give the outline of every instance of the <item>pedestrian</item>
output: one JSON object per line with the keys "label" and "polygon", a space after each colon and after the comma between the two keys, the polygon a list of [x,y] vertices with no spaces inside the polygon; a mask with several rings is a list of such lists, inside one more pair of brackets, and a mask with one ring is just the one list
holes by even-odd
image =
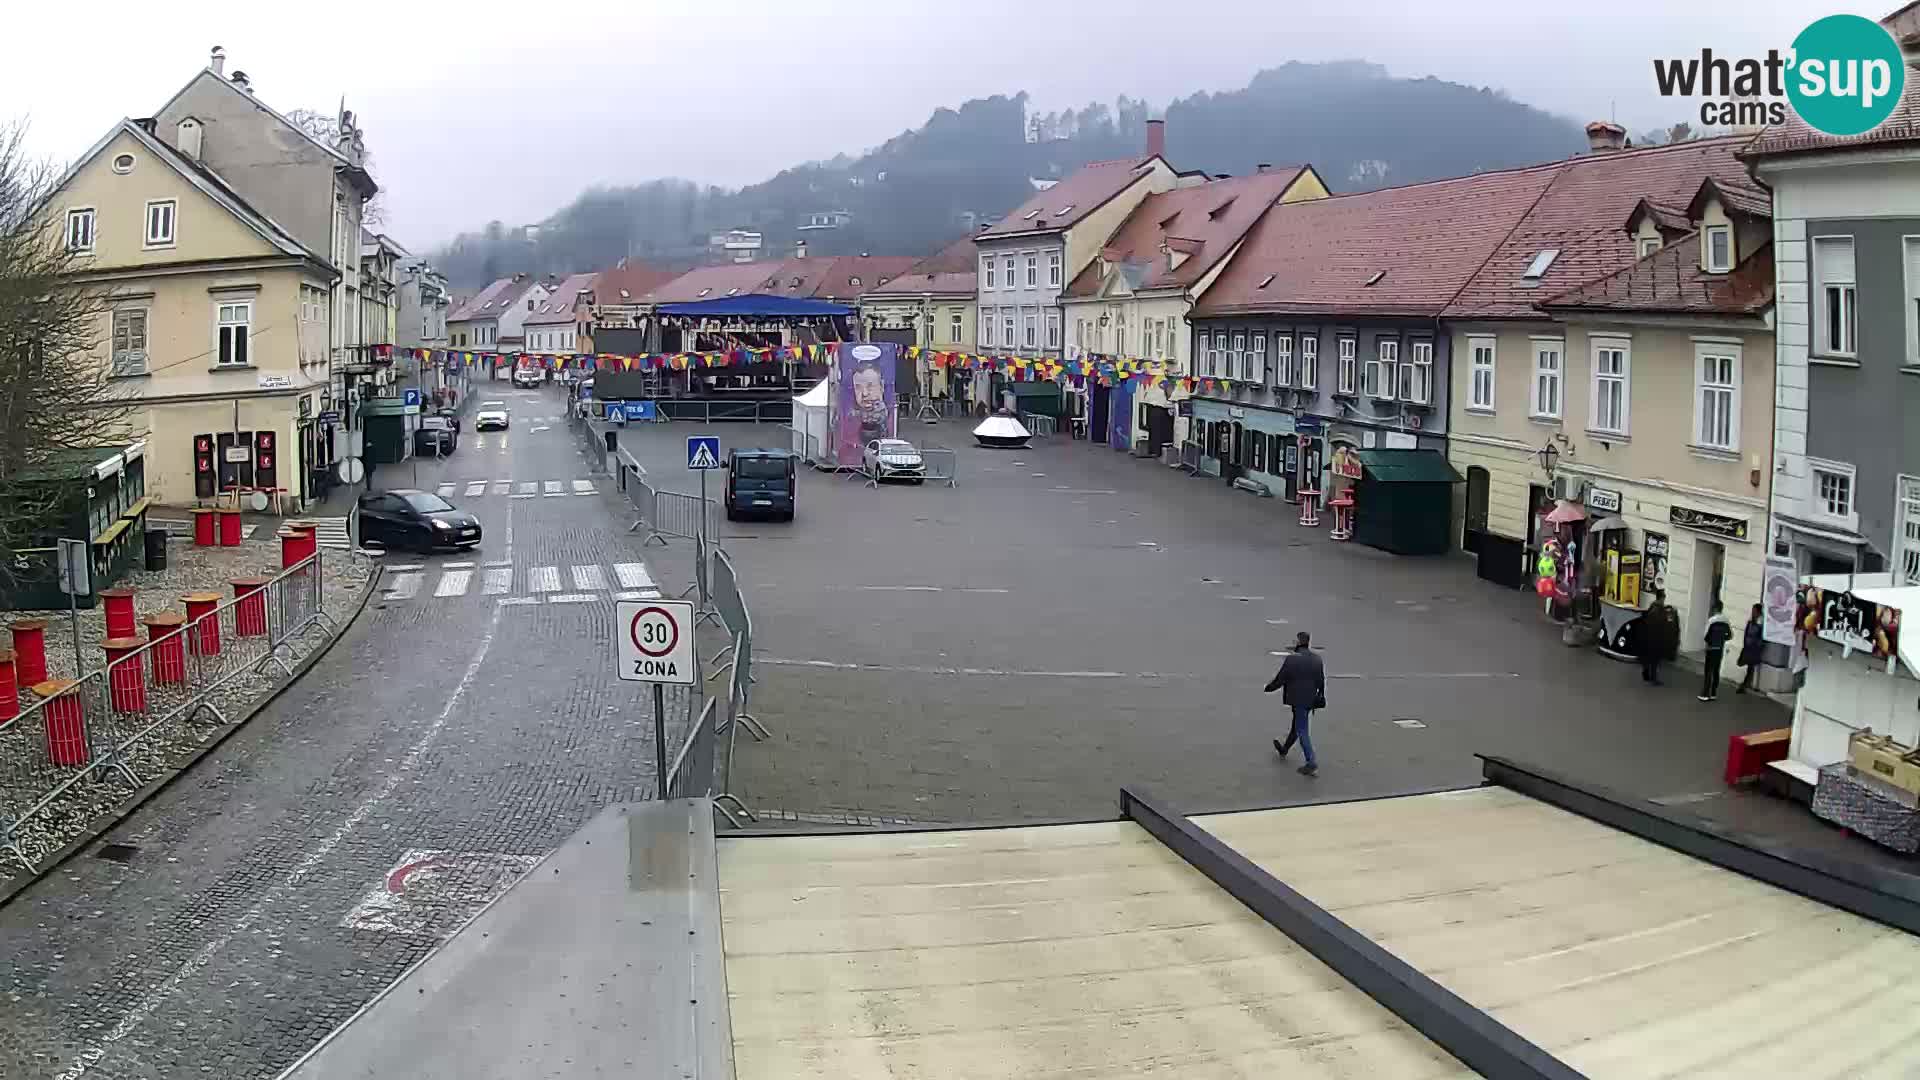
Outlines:
{"label": "pedestrian", "polygon": [[1732,635],[1731,625],[1719,600],[1711,604],[1711,612],[1704,633],[1705,654],[1704,661],[1705,666],[1703,688],[1697,700],[1710,701],[1717,699],[1725,648]]}
{"label": "pedestrian", "polygon": [[1283,704],[1291,708],[1292,724],[1285,740],[1274,739],[1273,746],[1284,759],[1297,740],[1303,750],[1305,762],[1297,771],[1309,777],[1317,775],[1317,761],[1310,735],[1311,711],[1325,707],[1325,676],[1323,661],[1310,650],[1310,633],[1301,630],[1296,637],[1296,645],[1263,691],[1268,693],[1281,689]]}
{"label": "pedestrian", "polygon": [[1659,665],[1665,657],[1667,626],[1665,596],[1663,591],[1655,590],[1653,602],[1640,618],[1635,640],[1642,671],[1643,681],[1653,685],[1662,685],[1659,675]]}
{"label": "pedestrian", "polygon": [[1737,664],[1746,669],[1735,694],[1743,694],[1754,687],[1755,677],[1764,647],[1764,627],[1762,605],[1755,602],[1751,608],[1749,620],[1743,630],[1743,645],[1737,657]]}

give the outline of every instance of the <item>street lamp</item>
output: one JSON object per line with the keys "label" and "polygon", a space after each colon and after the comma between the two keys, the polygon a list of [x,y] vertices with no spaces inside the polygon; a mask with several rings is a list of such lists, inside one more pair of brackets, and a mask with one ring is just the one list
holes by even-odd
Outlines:
{"label": "street lamp", "polygon": [[1539,458],[1541,465],[1550,480],[1553,476],[1561,453],[1550,439],[1534,455]]}

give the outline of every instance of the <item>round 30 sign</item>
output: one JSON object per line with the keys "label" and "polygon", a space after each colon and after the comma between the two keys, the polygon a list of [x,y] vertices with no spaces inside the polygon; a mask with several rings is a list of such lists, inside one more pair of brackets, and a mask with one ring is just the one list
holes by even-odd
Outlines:
{"label": "round 30 sign", "polygon": [[627,681],[684,684],[694,684],[697,665],[694,661],[694,607],[691,603],[663,600],[619,601],[616,612],[616,661],[618,678]]}

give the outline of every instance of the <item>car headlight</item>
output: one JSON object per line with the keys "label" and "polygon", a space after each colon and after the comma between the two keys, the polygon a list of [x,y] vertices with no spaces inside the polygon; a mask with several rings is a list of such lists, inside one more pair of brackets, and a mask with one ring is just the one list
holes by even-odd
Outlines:
{"label": "car headlight", "polygon": [[452,525],[444,520],[438,519],[432,519],[432,524],[434,528],[442,530],[448,530],[452,528]]}

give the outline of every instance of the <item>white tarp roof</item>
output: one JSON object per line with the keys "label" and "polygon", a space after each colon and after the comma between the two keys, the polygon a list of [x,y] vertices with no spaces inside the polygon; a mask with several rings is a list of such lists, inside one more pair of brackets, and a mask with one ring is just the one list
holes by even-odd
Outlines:
{"label": "white tarp roof", "polygon": [[803,406],[824,408],[828,406],[830,399],[829,388],[826,381],[822,380],[805,392],[794,399],[795,404]]}

